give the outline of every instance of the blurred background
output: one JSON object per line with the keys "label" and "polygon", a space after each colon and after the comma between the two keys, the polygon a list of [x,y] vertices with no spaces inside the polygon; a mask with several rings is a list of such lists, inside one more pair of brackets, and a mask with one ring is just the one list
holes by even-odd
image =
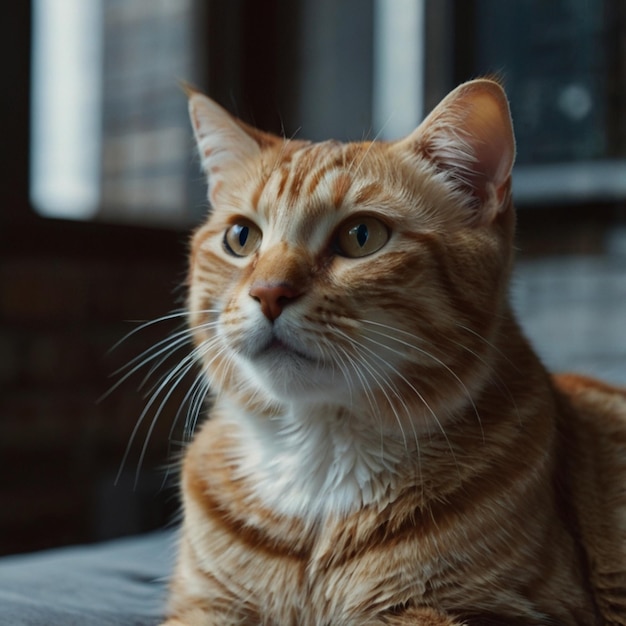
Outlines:
{"label": "blurred background", "polygon": [[626,4],[621,0],[211,0],[34,0],[3,4],[1,18],[2,113],[0,243],[0,555],[141,532],[163,525],[176,509],[176,490],[164,485],[164,464],[180,451],[180,432],[172,427],[190,384],[182,383],[154,420],[163,393],[131,436],[147,401],[140,371],[98,402],[116,380],[111,374],[179,327],[177,319],[161,321],[135,333],[109,354],[109,349],[143,321],[158,319],[183,306],[188,235],[206,213],[204,185],[195,155],[180,81],[191,82],[244,119],[264,129],[314,139],[397,138],[410,131],[450,88],[470,77],[498,73],[510,97],[519,149],[513,189],[519,213],[518,259],[512,296],[528,333],[550,368],[583,370],[626,385]]}

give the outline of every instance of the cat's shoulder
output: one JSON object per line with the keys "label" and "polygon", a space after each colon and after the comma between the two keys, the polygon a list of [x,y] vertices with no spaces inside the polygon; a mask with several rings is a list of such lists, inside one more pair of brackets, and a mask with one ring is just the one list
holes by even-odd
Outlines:
{"label": "cat's shoulder", "polygon": [[609,436],[616,438],[615,443],[626,444],[626,388],[614,386],[599,380],[585,376],[567,373],[555,375],[553,379],[557,389],[568,401],[579,419]]}
{"label": "cat's shoulder", "polygon": [[565,400],[564,420],[561,425],[565,443],[563,459],[569,478],[578,525],[578,531],[583,541],[589,564],[589,575],[595,594],[596,603],[606,623],[626,624],[621,616],[626,615],[626,597],[623,591],[626,587],[626,389],[613,386],[597,380],[577,375],[568,374],[553,377],[556,387]]}
{"label": "cat's shoulder", "polygon": [[[622,485],[626,484],[626,389],[611,385],[599,380],[575,374],[561,374],[553,376],[553,381],[562,401],[561,421],[560,430],[565,435],[566,455],[573,459],[578,459],[580,465],[572,464],[568,470],[580,479],[590,480],[590,476],[582,476],[586,471],[591,472],[600,484],[607,482],[617,483],[616,488],[622,491]],[[626,504],[626,491],[623,499]]]}

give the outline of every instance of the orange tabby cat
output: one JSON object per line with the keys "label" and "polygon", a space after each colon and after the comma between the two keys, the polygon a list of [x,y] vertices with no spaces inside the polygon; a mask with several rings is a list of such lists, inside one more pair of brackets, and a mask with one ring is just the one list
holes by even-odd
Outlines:
{"label": "orange tabby cat", "polygon": [[211,413],[187,451],[183,469],[184,520],[177,568],[172,583],[168,626],[585,625],[626,624],[626,393],[582,378],[551,379],[520,332],[507,301],[514,223],[510,178],[515,149],[508,104],[499,84],[479,79],[455,89],[410,136],[396,142],[318,143],[282,139],[246,126],[200,93],[190,93],[191,116],[209,188],[212,213],[193,239],[189,280],[189,319],[201,365],[213,388]]}

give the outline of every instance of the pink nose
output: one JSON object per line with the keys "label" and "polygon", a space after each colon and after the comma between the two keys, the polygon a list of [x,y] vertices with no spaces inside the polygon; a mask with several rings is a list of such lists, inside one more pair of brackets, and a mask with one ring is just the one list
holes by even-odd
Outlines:
{"label": "pink nose", "polygon": [[287,284],[281,283],[276,284],[255,284],[250,288],[249,295],[260,303],[263,314],[271,321],[273,321],[280,316],[285,306],[293,301],[300,295],[299,291]]}

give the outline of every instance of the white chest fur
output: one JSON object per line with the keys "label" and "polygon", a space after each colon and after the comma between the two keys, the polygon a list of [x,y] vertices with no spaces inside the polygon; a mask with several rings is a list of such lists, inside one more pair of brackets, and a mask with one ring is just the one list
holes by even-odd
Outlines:
{"label": "white chest fur", "polygon": [[393,488],[397,478],[396,470],[411,453],[402,439],[398,440],[383,432],[380,423],[366,423],[343,410],[324,406],[308,407],[291,407],[281,417],[269,419],[232,410],[217,411],[219,418],[234,422],[238,441],[235,452],[239,477],[251,486],[254,497],[278,514],[315,519],[331,514],[347,514],[373,502],[382,501]]}

